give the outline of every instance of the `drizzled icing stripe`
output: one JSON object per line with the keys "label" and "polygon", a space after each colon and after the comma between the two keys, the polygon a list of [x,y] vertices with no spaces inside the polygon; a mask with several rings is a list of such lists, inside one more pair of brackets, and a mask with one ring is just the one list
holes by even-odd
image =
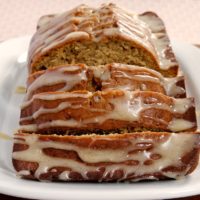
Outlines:
{"label": "drizzled icing stripe", "polygon": [[29,100],[22,103],[21,108],[22,109],[28,106],[36,99],[46,100],[50,100],[54,101],[53,100],[69,98],[86,98],[86,99],[93,93],[85,91],[81,92],[76,91],[78,92],[68,93],[57,92],[55,93],[41,93],[34,95],[32,99]]}
{"label": "drizzled icing stripe", "polygon": [[[36,90],[46,86],[53,86],[61,83],[65,83],[63,87],[56,90],[57,91],[70,91],[75,86],[78,84],[88,81],[86,68],[84,68],[80,66],[76,65],[78,66],[60,67],[59,67],[55,70],[48,70],[46,71],[38,77],[29,85],[26,96],[25,100],[27,100],[30,98],[34,91],[36,91]],[[49,87],[49,90],[46,90],[46,92],[48,91],[52,91]]]}
{"label": "drizzled icing stripe", "polygon": [[[21,161],[34,162],[38,163],[38,167],[34,173],[35,179],[40,179],[41,175],[47,173],[56,172],[58,171],[52,168],[59,167],[69,168],[66,171],[65,169],[58,174],[58,180],[63,180],[68,181],[73,180],[70,172],[76,172],[85,180],[90,180],[89,172],[99,174],[96,181],[100,181],[112,180],[116,171],[122,171],[121,176],[118,177],[118,181],[130,179],[131,175],[135,175],[132,177],[139,177],[146,174],[151,174],[154,179],[153,174],[158,173],[170,178],[179,178],[187,174],[190,169],[190,161],[188,161],[188,167],[181,167],[186,165],[182,162],[182,158],[193,150],[196,146],[197,140],[199,140],[199,136],[194,134],[189,134],[161,133],[157,134],[148,132],[143,135],[140,133],[131,133],[124,135],[116,136],[86,136],[82,137],[76,136],[64,136],[62,142],[58,136],[43,136],[45,141],[39,139],[41,136],[34,134],[16,134],[17,138],[21,138],[24,140],[16,140],[14,144],[25,144],[29,146],[28,149],[13,152],[12,158],[19,162]],[[43,151],[49,148],[64,150],[76,152],[81,161],[74,160],[73,157],[69,158],[65,158],[47,155]],[[30,173],[29,168],[18,171],[18,175],[29,175]],[[171,170],[165,171],[165,169],[171,165],[180,169],[177,171]],[[119,144],[117,148],[112,148],[110,142]],[[79,144],[84,144],[85,142],[86,146],[79,146]],[[76,143],[71,142],[76,138]],[[133,163],[131,164],[126,164],[126,162]],[[126,146],[122,144],[126,142]],[[143,177],[143,179],[147,179],[147,177]],[[81,143],[77,142],[81,140]]]}
{"label": "drizzled icing stripe", "polygon": [[[173,54],[172,49],[167,33],[166,35],[166,31],[165,26],[163,22],[155,13],[151,12],[147,12],[138,16],[140,20],[141,20],[150,28],[152,35],[151,34],[152,42],[156,50],[156,53],[158,57],[159,64],[162,70],[163,69],[169,69],[170,67],[177,66],[178,64],[175,57],[174,52]],[[167,68],[165,67],[168,66]]]}

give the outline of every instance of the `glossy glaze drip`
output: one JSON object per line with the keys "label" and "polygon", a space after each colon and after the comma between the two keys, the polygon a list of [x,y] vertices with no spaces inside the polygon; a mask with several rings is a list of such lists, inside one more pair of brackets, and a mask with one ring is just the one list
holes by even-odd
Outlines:
{"label": "glossy glaze drip", "polygon": [[50,22],[52,18],[53,19],[56,15],[60,15],[58,14],[49,14],[51,15],[47,15],[40,17],[40,19],[38,21],[37,25],[37,29],[39,29],[39,28],[44,26],[46,24]]}
{"label": "glossy glaze drip", "polygon": [[[87,165],[85,164],[88,163],[115,162],[106,166],[101,179],[99,181],[104,180],[107,175],[115,172],[115,170],[123,170],[124,174],[121,180],[123,180],[127,178],[129,174],[133,173],[137,176],[145,174],[152,174],[158,172],[172,178],[177,178],[186,174],[189,169],[182,170],[181,172],[175,172],[167,173],[161,171],[168,166],[180,166],[183,164],[181,158],[193,149],[197,140],[197,136],[190,134],[177,134],[173,133],[169,135],[160,134],[159,139],[155,142],[152,136],[149,139],[141,137],[128,139],[130,144],[123,148],[115,149],[110,148],[106,149],[95,149],[87,147],[82,147],[66,142],[59,142],[48,140],[47,142],[38,140],[39,135],[33,135],[18,136],[16,137],[25,139],[25,141],[17,140],[14,143],[28,144],[29,148],[25,150],[12,153],[14,159],[32,162],[37,162],[39,165],[34,175],[39,179],[41,174],[47,173],[51,168],[59,166],[70,168],[72,171],[80,173],[82,177],[86,180],[88,179],[87,173],[91,171],[99,171],[103,164],[98,164],[97,166]],[[51,148],[75,151],[83,163],[70,159],[47,156],[42,150],[45,148]],[[70,180],[69,171],[65,170],[60,174],[59,179],[67,181]],[[91,144],[100,140],[112,140],[112,137],[107,137],[103,136],[98,138],[94,136],[91,140]],[[155,154],[161,155],[156,160],[154,159],[150,165],[144,165],[145,161],[149,160]],[[147,151],[141,144],[151,144],[153,148]],[[125,164],[120,164],[120,162],[129,161],[131,160],[138,164],[127,165]],[[133,154],[129,153],[138,148],[139,146],[141,150]],[[29,173],[23,170],[18,172],[21,175],[25,175]]]}
{"label": "glossy glaze drip", "polygon": [[181,119],[174,119],[169,123],[168,128],[171,130],[176,132],[178,131],[182,131],[186,129],[184,128],[190,128],[194,127],[195,124],[194,123],[187,120]]}
{"label": "glossy glaze drip", "polygon": [[184,77],[182,76],[178,76],[180,77],[170,78],[165,78],[162,83],[165,89],[167,95],[171,96],[175,96],[179,94],[183,94],[187,91],[184,90],[186,89],[182,87],[177,85],[177,82],[184,79]]}
{"label": "glossy glaze drip", "polygon": [[87,98],[93,93],[89,92],[84,92],[70,93],[66,93],[58,92],[54,94],[50,93],[40,93],[35,95],[29,100],[22,103],[21,107],[22,109],[30,105],[34,100],[34,99],[49,100],[54,100],[68,98]]}
{"label": "glossy glaze drip", "polygon": [[28,98],[24,100],[26,100],[29,99],[30,95],[36,90],[42,87],[51,86],[58,84],[64,83],[64,85],[63,87],[58,89],[57,91],[70,91],[72,88],[78,84],[79,84],[84,81],[87,81],[86,70],[80,66],[76,65],[72,66],[64,67],[60,67],[55,70],[48,70],[37,78],[31,85],[29,85],[26,96]]}
{"label": "glossy glaze drip", "polygon": [[18,172],[18,175],[21,176],[26,176],[31,174],[29,170],[22,170]]}
{"label": "glossy glaze drip", "polygon": [[[164,24],[160,18],[156,15],[155,14],[150,12],[143,15],[139,15],[139,19],[146,23],[149,28],[151,29],[152,35],[151,34],[152,41],[155,47],[157,56],[158,56],[159,64],[162,70],[163,69],[169,69],[170,67],[177,66],[178,64],[172,52],[171,51],[171,47],[168,36],[167,36]],[[170,55],[166,56],[166,52],[169,51],[170,51]]]}

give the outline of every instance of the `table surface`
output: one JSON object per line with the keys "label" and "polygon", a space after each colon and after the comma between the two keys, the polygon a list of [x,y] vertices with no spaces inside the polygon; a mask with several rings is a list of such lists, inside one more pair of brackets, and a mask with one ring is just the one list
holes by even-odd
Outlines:
{"label": "table surface", "polygon": [[[112,2],[117,2],[117,4],[124,7],[136,12],[142,12],[150,10],[157,12],[165,22],[169,35],[172,38],[189,43],[200,43],[200,39],[199,35],[200,29],[200,11],[200,1],[194,0],[171,0],[167,1],[161,0],[153,1],[155,0],[131,0],[133,1],[125,0],[112,0]],[[46,0],[8,0],[4,1],[1,1],[0,6],[1,19],[0,22],[0,41],[2,41],[14,37],[31,34],[34,32],[37,20],[41,15],[61,12],[71,8],[83,2],[83,1],[65,0],[56,0],[52,1]],[[101,3],[110,2],[110,0],[85,0],[84,3],[88,4],[92,6],[97,6],[101,4]],[[6,195],[0,194],[0,199],[3,200],[23,200],[22,198],[12,197]],[[175,199],[178,200],[200,200],[200,195],[196,196]]]}

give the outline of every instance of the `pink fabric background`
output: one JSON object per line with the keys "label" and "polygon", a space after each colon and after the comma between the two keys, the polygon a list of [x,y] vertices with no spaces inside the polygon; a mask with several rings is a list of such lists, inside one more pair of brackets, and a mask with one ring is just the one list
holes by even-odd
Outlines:
{"label": "pink fabric background", "polygon": [[26,35],[31,34],[34,32],[37,20],[41,15],[60,12],[71,8],[81,3],[88,4],[92,6],[97,6],[102,3],[109,2],[114,2],[123,7],[135,12],[141,12],[149,10],[155,11],[161,16],[165,23],[169,34],[171,38],[181,41],[184,41],[190,43],[200,43],[200,0],[117,0],[108,0],[77,0],[79,1],[71,0],[0,0],[0,41],[8,39],[14,37]]}

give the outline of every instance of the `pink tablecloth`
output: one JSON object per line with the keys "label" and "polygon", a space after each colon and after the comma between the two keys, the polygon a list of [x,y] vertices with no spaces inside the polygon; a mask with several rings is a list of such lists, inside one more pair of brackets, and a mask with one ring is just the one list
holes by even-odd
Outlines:
{"label": "pink tablecloth", "polygon": [[[68,0],[0,0],[0,41],[15,37],[34,33],[35,28],[37,19],[42,15],[50,13],[55,13],[67,10],[81,3],[85,3],[93,6],[97,6],[105,2],[111,2],[111,0],[107,1],[105,0],[86,0],[82,1]],[[112,0],[114,2],[123,7],[135,12],[140,12],[148,10],[152,10],[157,12],[161,16],[165,22],[170,37],[181,41],[185,41],[189,43],[200,43],[200,0],[117,0]]]}

